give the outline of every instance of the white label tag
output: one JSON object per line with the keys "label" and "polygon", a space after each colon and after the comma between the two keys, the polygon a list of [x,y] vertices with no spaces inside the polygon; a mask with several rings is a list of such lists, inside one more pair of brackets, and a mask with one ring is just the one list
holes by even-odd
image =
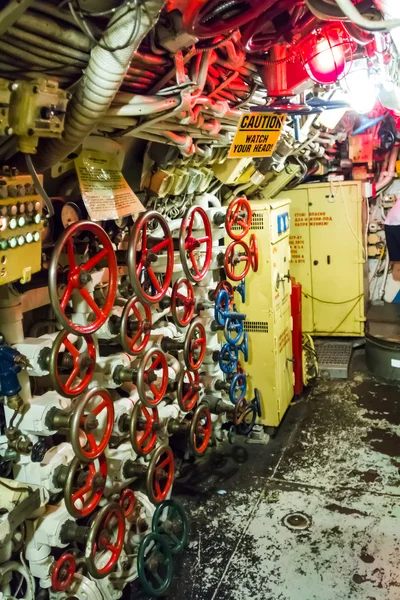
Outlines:
{"label": "white label tag", "polygon": [[83,151],[75,161],[75,165],[79,180],[82,196],[91,221],[113,220],[145,211],[144,207],[136,195],[128,185],[119,168],[115,156],[111,153],[88,149]]}
{"label": "white label tag", "polygon": [[396,368],[400,368],[400,360],[395,359],[391,359],[391,366]]}

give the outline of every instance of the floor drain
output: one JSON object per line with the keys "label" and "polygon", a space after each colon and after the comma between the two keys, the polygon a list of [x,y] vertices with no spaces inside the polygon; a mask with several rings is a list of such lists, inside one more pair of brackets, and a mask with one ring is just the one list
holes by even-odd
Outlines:
{"label": "floor drain", "polygon": [[296,531],[302,531],[307,529],[311,526],[312,522],[312,518],[304,513],[297,512],[295,513],[291,513],[285,516],[282,520],[283,525],[285,525],[288,529]]}

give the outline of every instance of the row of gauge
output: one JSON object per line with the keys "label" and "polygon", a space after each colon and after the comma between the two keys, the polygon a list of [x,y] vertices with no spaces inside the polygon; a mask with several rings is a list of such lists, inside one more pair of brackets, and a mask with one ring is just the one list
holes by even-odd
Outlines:
{"label": "row of gauge", "polygon": [[[12,506],[17,494],[19,505],[18,518],[11,511],[0,517],[12,521],[12,535],[0,540],[0,597],[19,598],[14,588],[25,585],[25,598],[77,599],[120,599],[127,584],[138,578],[146,593],[155,598],[164,594],[171,582],[174,556],[184,549],[188,536],[188,519],[182,506],[171,497],[174,478],[190,462],[203,455],[210,445],[250,433],[260,410],[259,398],[247,399],[248,336],[245,330],[245,316],[235,309],[235,294],[246,300],[245,274],[258,268],[257,240],[253,234],[249,246],[242,239],[250,230],[252,215],[250,205],[245,198],[237,198],[224,210],[193,205],[176,229],[153,209],[138,215],[126,239],[115,246],[100,225],[90,221],[76,222],[66,229],[52,252],[48,273],[49,296],[58,326],[40,336],[5,341],[3,355],[9,358],[8,377],[1,382],[5,398],[5,435],[12,479],[1,479],[0,492]],[[231,282],[218,280],[223,267]],[[15,551],[17,532],[23,540],[18,547],[19,561]],[[39,506],[31,507],[36,492],[40,498]],[[23,373],[29,375],[28,385],[23,383]],[[233,238],[226,247],[226,236]]]}

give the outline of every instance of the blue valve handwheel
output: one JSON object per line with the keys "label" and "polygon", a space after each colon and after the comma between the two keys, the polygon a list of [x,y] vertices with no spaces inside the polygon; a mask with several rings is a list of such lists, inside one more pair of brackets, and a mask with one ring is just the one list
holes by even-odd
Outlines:
{"label": "blue valve handwheel", "polygon": [[247,378],[246,374],[242,373],[237,373],[233,378],[230,384],[229,395],[230,401],[235,404],[242,399],[246,395],[247,389]]}
{"label": "blue valve handwheel", "polygon": [[246,286],[245,279],[244,279],[238,284],[240,285],[235,286],[234,289],[236,291],[240,294],[242,302],[245,303],[246,299]]}
{"label": "blue valve handwheel", "polygon": [[222,289],[218,294],[215,302],[214,313],[214,319],[220,326],[224,326],[229,310],[230,299],[227,291]]}
{"label": "blue valve handwheel", "polygon": [[228,343],[223,345],[220,351],[219,358],[219,365],[222,371],[226,374],[232,373],[237,368],[238,358],[238,353],[239,351],[237,346]]}
{"label": "blue valve handwheel", "polygon": [[227,342],[235,345],[238,344],[243,335],[244,331],[244,322],[245,316],[237,313],[230,313],[227,317],[225,321],[224,330],[224,335]]}
{"label": "blue valve handwheel", "polygon": [[247,332],[245,332],[243,338],[243,339],[240,345],[236,346],[238,349],[239,350],[243,353],[245,362],[248,362],[248,348],[249,350],[248,343],[248,336]]}

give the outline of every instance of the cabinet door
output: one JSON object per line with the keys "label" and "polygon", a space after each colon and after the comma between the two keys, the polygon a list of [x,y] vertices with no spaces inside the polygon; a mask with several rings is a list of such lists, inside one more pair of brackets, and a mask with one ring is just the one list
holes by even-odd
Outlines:
{"label": "cabinet door", "polygon": [[291,312],[289,308],[282,316],[278,323],[275,326],[276,330],[275,345],[275,361],[276,387],[278,410],[278,421],[281,421],[293,397],[294,391],[293,357],[292,346],[291,321]]}
{"label": "cabinet door", "polygon": [[357,184],[335,184],[332,188],[328,186],[309,188],[309,222],[311,249],[311,271],[313,295],[313,330],[317,333],[359,335],[363,317],[363,261],[362,198]]}

